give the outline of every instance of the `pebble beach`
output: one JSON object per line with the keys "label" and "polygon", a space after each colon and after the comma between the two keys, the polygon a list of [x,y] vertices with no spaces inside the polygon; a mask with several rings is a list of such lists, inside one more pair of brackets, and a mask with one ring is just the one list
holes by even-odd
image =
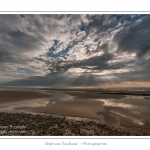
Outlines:
{"label": "pebble beach", "polygon": [[139,130],[140,129],[134,130],[110,126],[105,124],[103,124],[95,120],[89,119],[78,119],[78,120],[62,116],[44,115],[39,114],[33,115],[34,114],[16,113],[2,113],[1,111],[0,116],[0,135],[3,136],[55,136],[146,136],[150,135],[150,133],[145,131]]}

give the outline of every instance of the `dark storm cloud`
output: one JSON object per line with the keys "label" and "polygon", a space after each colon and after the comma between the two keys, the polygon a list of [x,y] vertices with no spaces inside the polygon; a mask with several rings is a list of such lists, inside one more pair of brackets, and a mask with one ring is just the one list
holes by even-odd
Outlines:
{"label": "dark storm cloud", "polygon": [[86,45],[84,46],[86,51],[87,55],[89,55],[89,56],[97,52],[99,52],[103,51],[104,53],[108,53],[108,45],[110,44],[107,43],[101,44],[100,40],[97,44],[93,44],[95,47],[96,48],[92,51],[90,51],[92,44]]}
{"label": "dark storm cloud", "polygon": [[[100,56],[97,56],[87,59],[80,61],[74,62],[72,61],[64,63],[65,62],[63,61],[58,61],[52,64],[53,63],[49,63],[51,64],[53,69],[56,71],[67,71],[72,68],[82,68],[84,69],[88,67],[86,66],[96,66],[93,68],[88,69],[91,70],[89,69],[94,70],[103,70],[108,68],[108,66],[107,62],[112,59],[113,59],[113,54],[107,53]],[[63,65],[60,64],[62,64],[63,62]],[[42,59],[41,61],[43,61]]]}
{"label": "dark storm cloud", "polygon": [[28,51],[37,49],[39,45],[41,45],[39,38],[43,39],[43,37],[38,34],[38,31],[36,35],[34,34],[32,34],[25,29],[24,26],[26,26],[24,19],[22,18],[18,15],[7,15],[5,16],[0,16],[0,20],[1,28],[0,30],[1,34],[0,39],[1,37],[1,45],[5,45],[5,47],[7,50],[8,51],[23,51]]}
{"label": "dark storm cloud", "polygon": [[107,62],[112,59],[113,59],[113,54],[107,53],[105,54],[104,54],[100,56],[96,56],[82,61],[77,65],[82,66],[83,66],[83,68],[87,66],[97,66],[93,69],[98,70],[96,69],[101,70],[106,69],[108,66]]}
{"label": "dark storm cloud", "polygon": [[128,26],[114,37],[114,41],[117,43],[118,47],[118,51],[125,51],[129,53],[131,53],[135,52],[138,57],[140,57],[146,54],[150,49],[150,19],[149,15],[148,15],[135,24],[131,25]]}
{"label": "dark storm cloud", "polygon": [[[27,32],[27,29],[29,25],[28,26],[29,22],[24,20],[25,16],[24,14],[23,16],[17,15],[0,15],[0,54],[1,59],[0,61],[4,63],[9,63],[10,61],[12,65],[17,65],[17,63],[25,65],[23,64],[25,64],[32,61],[27,55],[29,53],[33,51],[38,51],[40,48],[42,44],[41,40],[38,39],[44,39],[38,33],[36,34],[30,33],[32,32]],[[6,65],[2,66],[5,67],[5,66]]]}
{"label": "dark storm cloud", "polygon": [[0,62],[8,62],[10,58],[9,59],[10,54],[6,51],[2,50],[4,51],[0,50]]}
{"label": "dark storm cloud", "polygon": [[35,50],[39,48],[39,45],[43,45],[42,44],[41,42],[40,44],[39,37],[36,37],[25,33],[21,31],[17,30],[17,31],[8,32],[9,39],[7,39],[7,42],[13,43],[14,48],[16,48],[20,51],[26,51]]}
{"label": "dark storm cloud", "polygon": [[85,31],[86,31],[86,35],[81,39],[83,40],[87,39],[93,31],[94,30],[95,30],[95,34],[96,38],[92,40],[95,40],[93,41],[97,42],[103,37],[101,36],[107,34],[103,32],[107,31],[106,30],[115,28],[115,27],[118,23],[118,21],[115,15],[87,15],[88,20],[89,18],[90,23],[87,25],[86,26],[82,26],[82,28],[81,29]]}
{"label": "dark storm cloud", "polygon": [[118,23],[118,21],[115,15],[91,15],[93,16],[89,16],[91,17],[89,18],[91,22],[90,21],[89,28],[90,30],[94,28],[97,29],[97,32],[104,31],[105,31],[110,28],[114,28]]}

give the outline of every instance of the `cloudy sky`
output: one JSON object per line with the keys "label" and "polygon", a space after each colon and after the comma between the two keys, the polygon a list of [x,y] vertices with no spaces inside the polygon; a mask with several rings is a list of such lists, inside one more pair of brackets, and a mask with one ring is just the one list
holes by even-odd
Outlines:
{"label": "cloudy sky", "polygon": [[127,87],[150,87],[150,15],[112,15],[104,15],[100,14],[96,15],[86,14],[78,15],[62,14],[56,15],[50,14],[46,15],[46,14],[41,15],[37,14],[29,15],[21,14],[11,15],[1,15],[0,16],[0,85],[24,85],[28,86],[32,85],[37,86],[58,86],[65,87],[63,86],[90,87],[116,87],[120,86]]}

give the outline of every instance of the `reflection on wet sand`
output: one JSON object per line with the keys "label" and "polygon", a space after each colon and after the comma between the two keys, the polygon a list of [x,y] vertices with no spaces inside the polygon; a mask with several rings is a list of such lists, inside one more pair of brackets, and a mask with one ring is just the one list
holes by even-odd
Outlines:
{"label": "reflection on wet sand", "polygon": [[72,97],[64,93],[62,93],[55,91],[37,91],[39,92],[31,91],[17,91],[13,90],[15,91],[0,91],[0,111],[7,112],[14,112],[14,108],[23,107],[42,107],[57,103],[61,103],[69,99],[72,99]]}
{"label": "reflection on wet sand", "polygon": [[110,124],[108,125],[122,126],[128,128],[132,128],[140,130],[145,129],[150,130],[150,100],[148,96],[132,95],[107,94],[105,93],[100,94],[96,91],[92,90],[86,90],[88,91],[82,90],[71,91],[63,90],[38,90],[38,92],[32,91],[0,91],[0,111],[3,112],[30,112],[56,114],[66,116],[90,118],[96,119],[103,123]]}
{"label": "reflection on wet sand", "polygon": [[105,110],[107,112],[109,112],[115,114],[114,117],[114,119],[116,114],[120,119],[120,125],[126,127],[133,127],[145,128],[149,130],[150,130],[150,101],[142,96],[139,97],[135,96],[128,96],[119,100],[117,99],[111,99],[103,100],[101,99],[99,100],[104,102]]}

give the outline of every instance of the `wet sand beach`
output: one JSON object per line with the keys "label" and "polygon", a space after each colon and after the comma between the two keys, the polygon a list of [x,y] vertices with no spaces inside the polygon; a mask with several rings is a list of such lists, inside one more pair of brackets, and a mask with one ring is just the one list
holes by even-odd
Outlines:
{"label": "wet sand beach", "polygon": [[78,100],[74,100],[66,101],[62,103],[50,104],[49,106],[39,107],[20,107],[15,109],[18,110],[25,110],[30,112],[43,113],[55,114],[67,116],[78,117],[82,117],[96,119],[103,121],[103,117],[102,115],[98,115],[97,112],[102,112],[104,111],[103,106],[103,102],[98,101],[86,100],[76,99]]}
{"label": "wet sand beach", "polygon": [[[133,102],[131,101],[134,99],[130,96],[128,99],[128,95],[122,94],[117,94],[110,92],[106,91],[82,90],[56,90],[42,90],[37,92],[33,91],[0,91],[0,112],[1,110],[0,124],[9,126],[13,120],[16,126],[21,122],[25,125],[31,127],[29,124],[33,124],[38,121],[36,113],[41,118],[41,122],[37,123],[40,125],[33,126],[29,129],[31,132],[26,131],[25,135],[150,135],[150,129],[149,112],[146,112],[147,116],[143,116],[143,119],[141,115],[142,114],[136,115],[137,112],[136,109],[130,113],[129,110],[130,106],[129,101]],[[60,130],[60,132],[51,133],[49,129],[54,125],[55,123],[55,130]],[[105,125],[105,127],[108,127],[109,131],[103,131],[104,129],[97,127],[102,125]],[[145,103],[149,104],[149,100],[148,97],[143,97]],[[85,132],[80,132],[79,131],[73,132],[75,128],[80,128]],[[44,114],[47,116],[51,116],[52,119],[46,121]],[[63,132],[61,128],[61,124],[64,124],[63,128],[66,128],[67,132]],[[31,119],[27,124],[22,117]],[[46,125],[46,129],[41,132],[42,128],[41,129],[42,124]],[[73,126],[64,125],[66,121],[73,125]],[[92,119],[93,124],[88,125]],[[56,118],[55,115],[61,116]],[[139,106],[140,101],[137,100]],[[9,117],[13,115],[13,119]],[[81,125],[85,123],[85,127]],[[148,92],[143,94],[150,94]],[[91,133],[87,131],[92,130]],[[138,106],[134,104],[136,108]],[[62,122],[63,118],[66,118]],[[116,132],[112,132],[113,129]],[[20,117],[20,122],[18,121]],[[71,119],[67,118],[71,117]],[[80,127],[78,126],[80,123]]]}
{"label": "wet sand beach", "polygon": [[17,101],[33,100],[35,99],[44,98],[54,97],[51,95],[39,92],[29,91],[0,91],[0,104],[5,103],[9,103]]}

